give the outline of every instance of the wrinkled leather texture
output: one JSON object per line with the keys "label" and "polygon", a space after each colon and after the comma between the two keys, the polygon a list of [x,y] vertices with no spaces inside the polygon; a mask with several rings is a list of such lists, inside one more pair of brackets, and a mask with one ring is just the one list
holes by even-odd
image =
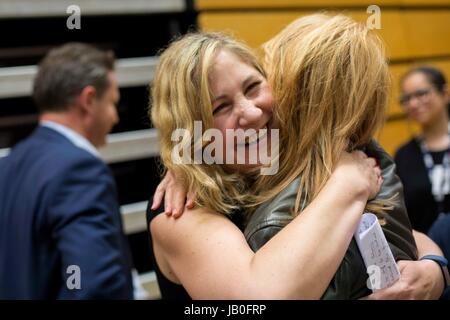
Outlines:
{"label": "wrinkled leather texture", "polygon": [[[371,141],[364,149],[367,155],[378,159],[384,180],[377,199],[387,199],[398,193],[394,199],[396,207],[385,215],[386,224],[382,227],[393,254],[396,260],[417,260],[417,251],[403,197],[403,187],[398,177],[395,173],[395,164],[390,157],[375,141]],[[284,190],[272,200],[262,204],[250,218],[244,231],[245,236],[252,250],[256,251],[260,248],[293,219],[291,215],[299,185],[299,178],[297,178]],[[358,299],[371,293],[366,284],[368,277],[365,267],[354,237],[337,271],[322,299]]]}

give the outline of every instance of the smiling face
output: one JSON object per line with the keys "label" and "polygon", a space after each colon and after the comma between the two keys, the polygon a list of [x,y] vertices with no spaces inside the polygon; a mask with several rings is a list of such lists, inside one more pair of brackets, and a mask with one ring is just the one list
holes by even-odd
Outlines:
{"label": "smiling face", "polygon": [[[256,165],[249,162],[250,152],[257,150],[270,150],[270,125],[274,100],[270,89],[266,80],[262,74],[250,65],[242,61],[239,57],[227,50],[221,50],[217,55],[209,77],[209,84],[212,98],[213,118],[214,127],[220,130],[225,140],[223,150],[224,154],[234,151],[234,164],[227,164],[226,169],[232,171],[243,171]],[[243,144],[237,145],[234,138],[226,134],[228,129],[236,130],[240,129],[244,130],[253,129],[257,133],[246,138]],[[237,153],[241,150],[245,153],[245,164],[237,164]],[[266,134],[258,134],[260,129],[268,129]]]}
{"label": "smiling face", "polygon": [[402,84],[402,104],[409,117],[424,126],[431,125],[445,115],[446,109],[446,105],[448,101],[447,95],[438,91],[427,78],[426,75],[420,72],[414,72],[405,78]]}

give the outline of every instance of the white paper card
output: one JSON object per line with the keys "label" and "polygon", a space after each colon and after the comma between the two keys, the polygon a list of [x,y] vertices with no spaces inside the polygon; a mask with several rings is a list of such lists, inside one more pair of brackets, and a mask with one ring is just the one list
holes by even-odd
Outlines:
{"label": "white paper card", "polygon": [[392,253],[382,229],[376,216],[370,212],[363,214],[355,234],[355,238],[365,264],[367,273],[369,274],[368,286],[373,292],[390,286],[400,278],[400,273]]}

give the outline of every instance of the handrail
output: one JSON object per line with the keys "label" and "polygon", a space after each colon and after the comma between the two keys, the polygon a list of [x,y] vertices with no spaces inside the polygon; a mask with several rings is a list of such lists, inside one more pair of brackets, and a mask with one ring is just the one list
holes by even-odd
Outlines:
{"label": "handrail", "polygon": [[143,201],[139,202],[129,204],[122,205],[120,209],[121,211],[124,229],[125,234],[131,234],[141,232],[147,230],[146,221],[146,216],[147,201]]}
{"label": "handrail", "polygon": [[[116,70],[119,86],[124,87],[147,86],[153,78],[154,72],[158,61],[158,57],[139,57],[135,58],[128,58],[118,59],[116,63]],[[30,66],[21,66],[0,68],[0,98],[11,98],[31,95],[33,80],[37,72],[37,66],[32,65]]]}
{"label": "handrail", "polygon": [[125,1],[119,0],[78,0],[76,1],[70,0],[0,0],[0,18],[17,18],[40,17],[60,17],[69,16],[66,9],[75,3],[80,9],[81,16],[86,15],[144,14],[151,14],[177,12],[182,12],[186,10],[186,5],[185,0],[129,0]]}
{"label": "handrail", "polygon": [[[109,164],[126,161],[143,159],[160,155],[159,153],[158,133],[156,129],[145,129],[143,130],[131,131],[120,133],[109,134],[107,138],[107,144],[99,150],[103,160]],[[11,148],[0,149],[0,158],[4,157],[9,154]]]}

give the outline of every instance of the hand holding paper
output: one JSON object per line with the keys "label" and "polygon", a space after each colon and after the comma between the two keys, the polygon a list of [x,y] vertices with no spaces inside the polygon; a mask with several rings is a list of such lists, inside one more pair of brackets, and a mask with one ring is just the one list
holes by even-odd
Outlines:
{"label": "hand holding paper", "polygon": [[397,265],[378,220],[374,214],[370,213],[366,213],[362,215],[361,220],[355,233],[355,238],[366,267],[367,272],[369,275],[368,286],[373,292],[390,286],[400,278],[400,274]]}

